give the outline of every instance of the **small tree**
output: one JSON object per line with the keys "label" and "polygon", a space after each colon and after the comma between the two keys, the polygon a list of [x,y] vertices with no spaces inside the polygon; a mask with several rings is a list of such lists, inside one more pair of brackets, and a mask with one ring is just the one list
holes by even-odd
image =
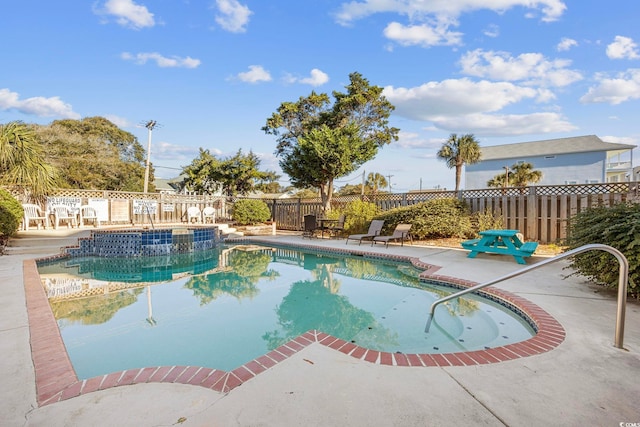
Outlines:
{"label": "small tree", "polygon": [[450,135],[449,139],[445,142],[437,154],[437,157],[446,162],[448,168],[455,168],[455,191],[459,191],[462,168],[465,164],[473,164],[479,162],[481,158],[481,151],[479,143],[472,134],[468,134],[458,137],[455,133]]}
{"label": "small tree", "polygon": [[259,183],[276,181],[279,177],[275,172],[259,170],[260,158],[251,151],[245,156],[240,149],[234,156],[224,159],[218,159],[208,151],[201,148],[199,157],[193,160],[191,164],[183,169],[183,173],[187,176],[182,184],[188,189],[199,193],[210,194],[220,190],[227,196],[246,195],[255,189]]}

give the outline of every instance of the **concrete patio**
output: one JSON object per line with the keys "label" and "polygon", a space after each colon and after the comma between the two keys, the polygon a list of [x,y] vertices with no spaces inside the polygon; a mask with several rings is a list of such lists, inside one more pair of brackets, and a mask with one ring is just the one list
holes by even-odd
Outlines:
{"label": "concrete patio", "polygon": [[[640,364],[640,306],[635,300],[627,303],[624,349],[614,348],[616,298],[576,276],[565,278],[571,272],[563,260],[495,286],[533,302],[553,316],[565,328],[566,338],[557,348],[545,353],[498,363],[469,366],[423,367],[385,366],[357,359],[315,342],[227,393],[184,384],[150,383],[115,387],[90,393],[38,408],[23,279],[23,261],[57,253],[57,248],[77,238],[77,229],[64,230],[20,232],[17,239],[19,249],[0,257],[0,281],[4,290],[0,303],[0,368],[3,378],[0,388],[0,426],[148,426],[171,425],[200,426],[447,426],[455,425],[562,426],[640,424],[639,386]],[[350,243],[349,248],[417,257],[423,262],[440,266],[438,274],[479,282],[489,280],[522,268],[510,256],[482,255],[475,259],[468,259],[464,250],[412,245],[372,247]],[[303,240],[299,235],[267,237],[287,243],[345,248],[345,240]],[[530,264],[542,259],[534,256],[526,262]]]}

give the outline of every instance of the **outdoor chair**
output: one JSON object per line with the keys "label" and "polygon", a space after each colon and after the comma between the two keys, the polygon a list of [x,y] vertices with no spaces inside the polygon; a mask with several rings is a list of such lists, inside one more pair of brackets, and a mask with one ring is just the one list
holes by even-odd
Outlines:
{"label": "outdoor chair", "polygon": [[215,210],[212,206],[208,206],[203,209],[202,213],[202,217],[203,223],[215,223]]}
{"label": "outdoor chair", "polygon": [[54,218],[53,223],[55,230],[59,227],[61,223],[66,223],[67,227],[74,227],[77,225],[77,221],[75,213],[68,207],[63,205],[55,205],[49,207],[50,211]]}
{"label": "outdoor chair", "polygon": [[344,231],[346,216],[344,215],[340,215],[338,219],[335,223],[329,225],[328,229],[330,236],[336,237],[340,237]]}
{"label": "outdoor chair", "polygon": [[41,224],[45,230],[48,226],[48,219],[47,215],[43,212],[39,206],[34,204],[23,204],[22,206],[24,211],[23,222],[23,229],[28,231],[31,221],[35,222],[38,229],[39,229]]}
{"label": "outdoor chair", "polygon": [[96,227],[100,227],[100,221],[98,218],[97,212],[95,208],[87,205],[84,205],[80,207],[79,227],[85,226],[85,222],[92,223]]}
{"label": "outdoor chair", "polygon": [[199,208],[195,206],[192,206],[187,209],[187,221],[189,224],[193,222],[197,223],[202,221],[201,220],[201,212]]}
{"label": "outdoor chair", "polygon": [[307,237],[308,238],[314,238],[315,234],[318,230],[317,222],[315,215],[304,215],[304,230],[302,236],[303,238]]}
{"label": "outdoor chair", "polygon": [[393,241],[400,240],[402,247],[405,240],[406,241],[410,241],[412,244],[412,238],[409,232],[412,224],[398,224],[395,229],[391,235],[377,236],[373,238],[371,246],[380,242],[384,242],[388,248],[389,241]]}
{"label": "outdoor chair", "polygon": [[372,220],[369,227],[367,233],[361,234],[353,234],[348,236],[346,240],[346,244],[348,244],[349,240],[357,240],[360,245],[363,240],[369,240],[379,235],[381,231],[384,224],[384,220]]}

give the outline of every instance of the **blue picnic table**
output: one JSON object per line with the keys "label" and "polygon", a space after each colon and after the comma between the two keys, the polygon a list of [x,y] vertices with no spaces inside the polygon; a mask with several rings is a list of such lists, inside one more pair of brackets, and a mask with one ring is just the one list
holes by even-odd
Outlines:
{"label": "blue picnic table", "polygon": [[468,255],[469,258],[475,258],[480,253],[492,253],[513,256],[519,264],[526,264],[525,257],[531,256],[537,248],[538,242],[522,242],[518,237],[519,230],[507,229],[494,229],[479,232],[481,237],[461,242],[462,247],[471,251]]}

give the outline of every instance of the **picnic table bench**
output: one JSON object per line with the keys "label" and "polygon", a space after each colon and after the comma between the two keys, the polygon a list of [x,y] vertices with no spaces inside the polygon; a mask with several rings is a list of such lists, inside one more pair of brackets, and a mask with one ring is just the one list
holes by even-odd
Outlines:
{"label": "picnic table bench", "polygon": [[505,230],[487,230],[479,232],[481,237],[461,242],[462,247],[471,251],[468,255],[469,258],[475,258],[480,253],[490,253],[506,255],[511,255],[520,264],[526,264],[525,257],[531,256],[537,248],[538,242],[522,242],[518,237],[519,230],[513,230],[507,229]]}

